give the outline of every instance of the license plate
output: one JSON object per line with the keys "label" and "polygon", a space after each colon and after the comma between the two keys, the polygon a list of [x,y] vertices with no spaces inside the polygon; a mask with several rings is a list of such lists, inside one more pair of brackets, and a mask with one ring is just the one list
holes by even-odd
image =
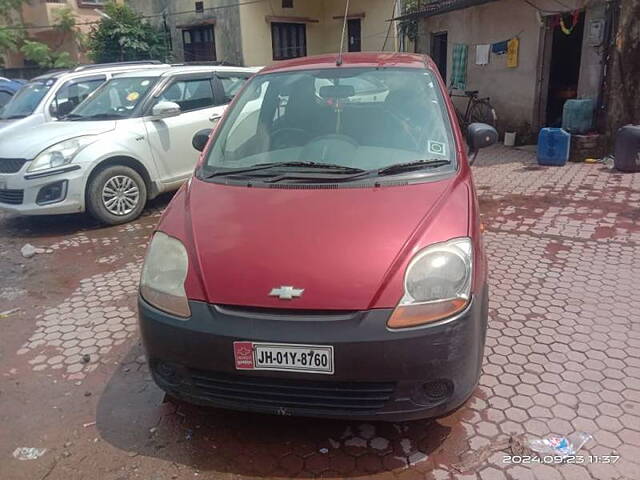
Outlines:
{"label": "license plate", "polygon": [[234,342],[234,354],[236,370],[258,370],[287,371],[311,373],[334,374],[334,359],[332,346],[267,343],[255,342]]}

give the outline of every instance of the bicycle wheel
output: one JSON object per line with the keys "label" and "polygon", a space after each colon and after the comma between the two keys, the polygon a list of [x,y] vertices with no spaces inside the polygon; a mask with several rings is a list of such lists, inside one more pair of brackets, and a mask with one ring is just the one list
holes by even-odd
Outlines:
{"label": "bicycle wheel", "polygon": [[475,101],[471,108],[469,118],[471,124],[476,122],[483,123],[496,127],[497,121],[497,115],[495,110],[492,106],[487,99]]}

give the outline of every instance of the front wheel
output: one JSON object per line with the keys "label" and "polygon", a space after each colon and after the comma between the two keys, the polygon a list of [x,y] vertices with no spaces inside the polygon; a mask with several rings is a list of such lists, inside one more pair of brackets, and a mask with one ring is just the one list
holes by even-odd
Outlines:
{"label": "front wheel", "polygon": [[145,206],[147,199],[147,189],[144,181],[140,174],[130,167],[118,165],[105,168],[97,173],[91,180],[87,188],[87,207],[90,214],[101,222],[111,225],[126,223],[139,217]]}

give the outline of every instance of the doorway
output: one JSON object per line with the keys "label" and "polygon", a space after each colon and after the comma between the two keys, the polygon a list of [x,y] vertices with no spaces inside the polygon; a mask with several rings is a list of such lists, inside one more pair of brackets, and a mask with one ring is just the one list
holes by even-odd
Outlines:
{"label": "doorway", "polygon": [[347,27],[348,31],[348,52],[360,52],[362,47],[361,26],[361,19],[349,19]]}
{"label": "doorway", "polygon": [[547,126],[560,127],[562,122],[562,116],[564,105],[567,100],[577,98],[581,61],[585,16],[583,11],[575,15],[569,13],[548,18],[549,26],[552,32],[550,35],[551,49],[549,63],[547,97],[545,117]]}
{"label": "doorway", "polygon": [[447,78],[447,62],[448,40],[448,32],[438,32],[432,34],[431,43],[431,56],[434,62],[437,66],[440,73],[446,84]]}

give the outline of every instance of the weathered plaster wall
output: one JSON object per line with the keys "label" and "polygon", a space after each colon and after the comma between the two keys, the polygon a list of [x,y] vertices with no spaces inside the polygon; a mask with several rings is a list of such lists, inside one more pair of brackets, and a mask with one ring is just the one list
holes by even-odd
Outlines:
{"label": "weathered plaster wall", "polygon": [[[545,36],[538,12],[520,0],[502,0],[425,19],[420,23],[418,51],[429,54],[431,34],[442,31],[448,31],[448,77],[451,71],[453,45],[457,43],[469,44],[469,59],[467,69],[467,90],[480,90],[481,96],[489,96],[498,113],[501,127],[516,130],[536,129],[539,95],[543,80],[542,76],[541,51]],[[520,37],[519,64],[517,68],[506,68],[506,55],[501,56],[491,55],[489,66],[475,65],[475,45],[505,40],[514,36]],[[589,98],[598,94],[601,68],[599,49],[584,46],[578,95]],[[543,10],[556,11],[562,7],[556,2],[549,0],[536,0],[536,5]],[[596,17],[604,18],[604,10],[600,6],[594,9],[588,7],[586,21]],[[565,0],[568,10],[584,7],[584,0]]]}
{"label": "weathered plaster wall", "polygon": [[[266,20],[267,16],[286,17],[306,17],[319,21],[307,24],[307,54],[311,55],[336,52],[339,47],[342,28],[342,21],[332,17],[344,15],[345,4],[343,0],[294,0],[294,8],[282,8],[281,0],[268,0],[258,3],[242,5],[240,9],[242,38],[246,65],[265,65],[273,63],[272,53],[271,30],[270,24]],[[378,51],[382,49],[387,34],[388,24],[387,19],[392,18],[394,0],[351,0],[349,14],[366,13],[362,21],[362,51]],[[384,50],[390,51],[395,49],[395,30],[392,29],[389,40]]]}
{"label": "weathered plaster wall", "polygon": [[[182,30],[178,26],[192,24],[208,20],[215,19],[215,25],[214,30],[217,60],[243,65],[244,61],[242,50],[242,41],[240,33],[240,15],[236,0],[204,0],[204,13],[194,13],[194,0],[129,0],[128,3],[137,11],[145,15],[159,15],[166,10],[167,14],[167,23],[171,36],[174,61],[180,62],[184,60],[184,49],[182,37]],[[150,19],[157,26],[162,26],[162,17],[158,16]],[[213,9],[213,7],[225,7]]]}

